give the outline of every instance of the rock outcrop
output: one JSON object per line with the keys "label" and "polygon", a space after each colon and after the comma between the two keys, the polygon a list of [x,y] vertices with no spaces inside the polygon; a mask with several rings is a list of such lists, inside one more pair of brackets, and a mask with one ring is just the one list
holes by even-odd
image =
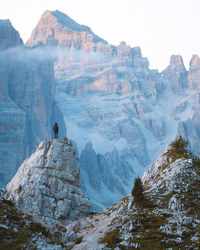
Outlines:
{"label": "rock outcrop", "polygon": [[6,185],[7,198],[15,203],[17,207],[28,213],[39,216],[43,220],[50,225],[69,222],[89,213],[90,203],[88,198],[81,188],[80,179],[80,171],[77,157],[76,156],[76,150],[65,140],[61,141],[56,139],[55,140],[46,142],[41,142],[35,153],[34,153],[27,159],[23,163],[12,180]]}
{"label": "rock outcrop", "polygon": [[42,139],[50,139],[51,137],[53,123],[57,121],[60,128],[60,138],[64,137],[66,132],[63,116],[58,107],[54,99],[55,93],[55,83],[53,62],[50,58],[44,57],[40,54],[38,57],[37,49],[29,49],[25,48],[19,34],[12,26],[9,20],[1,20],[0,25],[0,112],[0,187],[4,186],[13,177],[23,160],[31,154]]}

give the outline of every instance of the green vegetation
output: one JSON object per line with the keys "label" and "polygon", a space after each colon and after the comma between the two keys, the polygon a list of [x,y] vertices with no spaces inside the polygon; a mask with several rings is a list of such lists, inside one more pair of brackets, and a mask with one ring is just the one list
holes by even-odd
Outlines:
{"label": "green vegetation", "polygon": [[136,178],[134,182],[134,186],[131,193],[132,193],[133,198],[134,196],[134,201],[137,203],[141,203],[139,202],[144,201],[144,195],[143,191],[144,193],[143,184],[142,186],[141,178],[139,177],[137,178]]}
{"label": "green vegetation", "polygon": [[151,208],[155,207],[155,206],[151,200],[145,195],[144,194],[144,190],[142,182],[140,177],[136,178],[134,182],[134,186],[131,193],[134,198],[134,201],[138,206],[147,208]]}
{"label": "green vegetation", "polygon": [[168,162],[171,158],[171,162],[173,162],[178,159],[181,158],[189,159],[191,155],[191,152],[187,149],[188,143],[187,141],[183,139],[182,135],[178,135],[180,136],[174,141],[170,144],[170,147],[164,155],[167,156],[167,160]]}
{"label": "green vegetation", "polygon": [[107,247],[113,249],[122,241],[119,236],[119,230],[117,229],[113,229],[115,230],[111,230],[107,232],[106,232],[104,236],[99,242],[102,243],[106,244]]}
{"label": "green vegetation", "polygon": [[76,237],[75,244],[80,244],[82,241],[83,237],[82,236],[77,238]]}
{"label": "green vegetation", "polygon": [[49,229],[39,223],[34,222],[31,216],[27,216],[20,212],[11,201],[5,200],[0,200],[0,224],[5,225],[0,227],[0,250],[4,250],[7,249],[11,250],[32,249],[36,249],[35,244],[38,238],[42,238],[49,243],[53,242],[55,244],[61,245],[60,239],[60,235],[57,233],[50,233]]}

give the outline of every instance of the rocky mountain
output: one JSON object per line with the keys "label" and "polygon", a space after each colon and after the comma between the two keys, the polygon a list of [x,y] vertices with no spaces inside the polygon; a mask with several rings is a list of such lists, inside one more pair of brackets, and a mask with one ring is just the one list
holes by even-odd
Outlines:
{"label": "rocky mountain", "polygon": [[34,151],[42,139],[51,139],[52,124],[57,120],[60,125],[60,136],[64,136],[66,132],[63,116],[58,107],[54,98],[55,94],[55,87],[54,68],[52,59],[39,54],[37,48],[31,49],[26,49],[18,33],[13,27],[9,20],[1,20],[0,23],[0,83],[0,186],[4,186],[13,177],[23,160]]}
{"label": "rocky mountain", "polygon": [[88,198],[81,188],[80,179],[80,170],[77,157],[76,156],[76,150],[72,147],[71,143],[66,140],[59,141],[61,140],[54,139],[53,141],[41,142],[35,153],[34,153],[27,159],[24,162],[18,170],[16,174],[6,187],[6,198],[15,203],[17,207],[30,214],[37,216],[43,220],[47,225],[64,224],[88,214],[90,207],[90,203]]}
{"label": "rocky mountain", "polygon": [[[20,240],[18,233],[14,228],[19,229],[21,224],[17,221],[19,212],[15,212],[16,216],[13,218],[10,214],[10,209],[16,209],[14,203],[10,208],[8,200],[0,201],[0,205],[4,208],[8,205],[7,212],[8,216],[6,218],[6,210],[1,210],[5,215],[0,217],[0,232],[4,233],[7,239],[0,239],[1,244],[11,244],[11,242],[21,244],[30,244],[37,249],[47,249],[44,247],[49,247],[52,249],[94,250],[95,249],[162,249],[199,249],[200,243],[200,233],[199,229],[200,207],[199,201],[200,195],[199,185],[200,181],[200,159],[193,155],[187,148],[187,142],[180,136],[167,147],[164,152],[144,174],[142,178],[142,185],[144,190],[140,200],[130,194],[112,206],[99,212],[69,223],[64,223],[58,228],[53,225],[50,229],[39,224],[35,225],[27,223],[30,219],[23,219],[27,226],[24,228],[23,233],[32,232],[29,243]],[[23,200],[23,190],[18,194],[13,194],[14,198],[19,197]],[[47,232],[51,232],[52,241],[50,243],[48,237],[50,237]],[[36,173],[36,168],[30,176],[31,180]],[[16,181],[24,178],[16,174]],[[38,148],[37,155],[39,156],[43,149]],[[32,186],[38,187],[38,183],[34,181]],[[13,234],[15,236],[13,242],[9,235]],[[49,190],[55,191],[54,186],[50,186]],[[41,185],[41,191],[48,188]],[[56,167],[58,162],[51,163]],[[20,222],[22,222],[23,215],[21,214]],[[29,201],[36,199],[30,197]],[[14,201],[21,205],[15,198]],[[57,145],[59,141],[53,141]],[[66,142],[59,142],[60,145]],[[43,203],[37,205],[43,206]],[[44,146],[43,142],[40,146]],[[8,221],[12,221],[9,225]],[[41,169],[38,171],[45,171]]]}
{"label": "rocky mountain", "polygon": [[[199,204],[200,192],[199,188],[200,176],[200,160],[186,149],[185,141],[180,137],[174,141],[156,161],[149,170],[145,172],[142,178],[144,189],[144,200],[137,204],[132,194],[127,196],[111,207],[80,222],[75,222],[68,227],[68,232],[72,241],[77,237],[80,239],[79,244],[67,243],[74,249],[87,249],[88,245],[92,249],[164,249],[174,248],[187,249],[199,249],[200,244],[199,217],[200,208]],[[78,226],[78,235],[74,231]]]}
{"label": "rocky mountain", "polygon": [[182,57],[178,55],[172,55],[169,66],[162,73],[150,69],[148,59],[143,57],[139,47],[131,47],[122,42],[117,46],[113,46],[97,36],[87,27],[78,24],[66,15],[58,11],[46,11],[42,16],[26,45],[31,47],[41,43],[57,51],[57,58],[54,65],[56,84],[56,92],[55,99],[64,115],[69,137],[76,141],[80,157],[81,177],[83,181],[85,190],[91,198],[93,210],[97,210],[111,204],[130,192],[134,177],[142,174],[155,160],[169,142],[175,138],[177,134],[182,134],[189,142],[189,146],[197,155],[200,148],[199,139],[200,123],[199,90],[200,58],[196,55],[191,59],[189,71],[185,68]]}

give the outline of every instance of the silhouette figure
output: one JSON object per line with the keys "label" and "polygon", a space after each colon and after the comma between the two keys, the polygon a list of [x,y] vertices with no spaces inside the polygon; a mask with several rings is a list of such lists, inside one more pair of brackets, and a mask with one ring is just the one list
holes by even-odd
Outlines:
{"label": "silhouette figure", "polygon": [[54,135],[54,139],[58,139],[58,134],[59,130],[57,122],[55,122],[53,129]]}

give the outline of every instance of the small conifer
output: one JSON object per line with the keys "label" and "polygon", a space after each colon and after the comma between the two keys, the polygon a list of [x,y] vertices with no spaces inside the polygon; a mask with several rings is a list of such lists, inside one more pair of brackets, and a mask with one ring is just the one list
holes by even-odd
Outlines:
{"label": "small conifer", "polygon": [[137,178],[136,178],[134,182],[134,186],[132,190],[132,194],[134,198],[134,199],[136,202],[140,202],[144,200],[144,193],[143,193],[144,191],[143,186],[141,180],[141,178],[139,177]]}
{"label": "small conifer", "polygon": [[168,150],[165,154],[168,158],[168,159],[171,158],[172,160],[172,162],[179,158],[183,158],[182,157],[187,159],[188,157],[189,159],[190,152],[187,148],[188,143],[187,141],[183,139],[182,135],[178,135],[180,136],[174,141],[170,144],[170,148]]}

